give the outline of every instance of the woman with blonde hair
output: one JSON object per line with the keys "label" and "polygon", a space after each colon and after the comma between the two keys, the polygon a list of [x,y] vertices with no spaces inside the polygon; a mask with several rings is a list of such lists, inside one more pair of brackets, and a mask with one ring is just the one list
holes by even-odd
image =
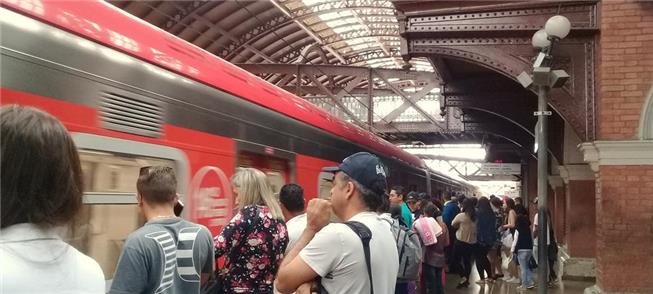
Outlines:
{"label": "woman with blonde hair", "polygon": [[281,210],[265,174],[255,168],[240,168],[232,178],[232,187],[235,197],[237,213],[214,240],[216,257],[224,256],[224,268],[219,277],[223,282],[223,293],[273,293],[273,281],[283,257],[288,241],[287,233]]}

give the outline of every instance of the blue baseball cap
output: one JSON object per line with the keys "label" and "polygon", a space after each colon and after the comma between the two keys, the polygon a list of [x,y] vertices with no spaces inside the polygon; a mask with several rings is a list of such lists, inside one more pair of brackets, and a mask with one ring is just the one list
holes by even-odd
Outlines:
{"label": "blue baseball cap", "polygon": [[378,195],[385,195],[387,187],[386,175],[386,171],[385,167],[378,157],[368,152],[358,152],[344,159],[340,165],[336,167],[326,167],[322,169],[322,171],[335,173],[341,171],[365,187],[376,193]]}

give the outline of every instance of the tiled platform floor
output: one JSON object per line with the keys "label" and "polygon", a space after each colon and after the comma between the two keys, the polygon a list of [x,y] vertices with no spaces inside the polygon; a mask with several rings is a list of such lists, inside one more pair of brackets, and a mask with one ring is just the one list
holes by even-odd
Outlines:
{"label": "tiled platform floor", "polygon": [[[521,292],[516,290],[517,284],[510,284],[503,281],[498,281],[493,284],[483,285],[479,285],[474,282],[479,279],[475,269],[474,269],[470,278],[470,284],[468,288],[464,289],[456,289],[456,286],[459,281],[459,277],[454,274],[447,274],[445,293],[448,294],[518,294],[522,293],[527,294],[537,294],[537,289],[522,291]],[[562,280],[556,287],[548,288],[550,294],[583,294],[584,289],[593,285],[593,282],[585,281],[574,281]]]}

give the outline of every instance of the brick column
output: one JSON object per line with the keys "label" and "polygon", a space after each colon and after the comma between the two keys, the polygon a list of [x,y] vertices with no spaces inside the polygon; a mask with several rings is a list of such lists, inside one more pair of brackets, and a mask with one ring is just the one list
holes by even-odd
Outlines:
{"label": "brick column", "polygon": [[646,141],[598,141],[582,144],[586,160],[591,163],[593,170],[597,171],[598,178],[596,187],[597,191],[597,284],[589,293],[653,293],[653,284],[650,279],[653,275],[653,218],[653,140]]}
{"label": "brick column", "polygon": [[595,277],[596,230],[595,223],[596,219],[595,214],[595,176],[588,164],[570,164],[559,167],[560,175],[565,185],[565,212],[566,218],[564,223],[565,245],[561,253],[561,258],[563,265],[563,278],[591,278]]}
{"label": "brick column", "polygon": [[552,222],[554,229],[555,237],[559,245],[565,243],[565,225],[566,211],[565,188],[564,183],[562,177],[558,176],[549,176],[549,183],[553,192],[553,205],[549,207],[551,212]]}
{"label": "brick column", "polygon": [[590,162],[597,175],[596,196],[597,240],[597,285],[585,291],[592,293],[653,293],[653,195],[653,136],[650,129],[653,124],[653,69],[653,55],[649,52],[653,45],[653,1],[611,0],[599,2],[600,10],[598,21],[600,25],[600,38],[597,42],[596,107],[597,141],[581,144],[585,162]]}

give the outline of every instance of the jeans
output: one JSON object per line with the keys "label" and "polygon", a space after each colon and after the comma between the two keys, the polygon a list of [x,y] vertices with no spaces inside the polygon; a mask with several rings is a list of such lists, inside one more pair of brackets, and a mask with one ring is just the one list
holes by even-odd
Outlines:
{"label": "jeans", "polygon": [[479,274],[480,279],[485,279],[485,271],[488,275],[487,278],[492,278],[494,275],[491,268],[489,260],[487,256],[489,251],[492,247],[489,245],[482,245],[477,243],[474,248],[475,252],[474,256],[477,270]]}
{"label": "jeans", "polygon": [[425,288],[425,294],[444,294],[444,290],[442,282],[442,272],[443,272],[442,268],[436,267],[431,266],[423,262],[423,266],[422,268],[423,272],[423,276]]}
{"label": "jeans", "polygon": [[524,288],[533,284],[534,284],[533,279],[533,273],[529,266],[529,262],[532,256],[532,249],[519,249],[517,255],[517,257],[521,271],[521,284]]}
{"label": "jeans", "polygon": [[468,281],[471,271],[472,261],[472,257],[474,250],[475,244],[470,244],[456,239],[454,246],[454,255],[455,263],[459,268],[458,272],[461,278],[466,278]]}
{"label": "jeans", "polygon": [[397,282],[395,286],[395,294],[408,294],[408,283],[406,282]]}

